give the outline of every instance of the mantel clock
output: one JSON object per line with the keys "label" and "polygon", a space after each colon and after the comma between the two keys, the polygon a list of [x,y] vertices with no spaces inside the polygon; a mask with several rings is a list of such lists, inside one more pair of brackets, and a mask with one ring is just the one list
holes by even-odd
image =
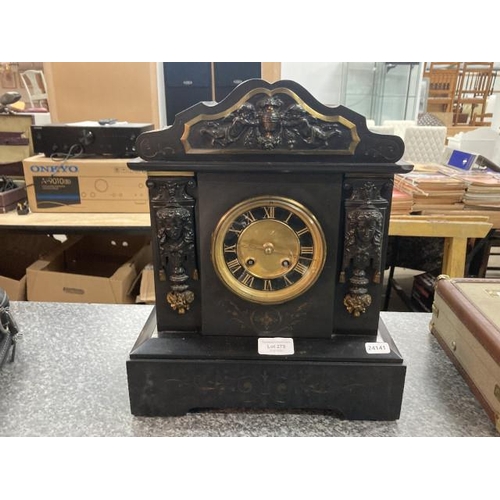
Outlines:
{"label": "mantel clock", "polygon": [[179,415],[196,408],[273,408],[331,409],[351,419],[394,419],[399,417],[405,374],[404,362],[379,316],[394,173],[409,172],[412,166],[400,161],[405,149],[400,137],[370,133],[364,117],[342,106],[330,107],[320,103],[296,82],[251,80],[242,83],[219,104],[200,103],[178,114],[172,126],[140,135],[136,145],[140,158],[129,163],[130,169],[148,171],[155,282],[156,306],[127,361],[131,409],[135,415]]}

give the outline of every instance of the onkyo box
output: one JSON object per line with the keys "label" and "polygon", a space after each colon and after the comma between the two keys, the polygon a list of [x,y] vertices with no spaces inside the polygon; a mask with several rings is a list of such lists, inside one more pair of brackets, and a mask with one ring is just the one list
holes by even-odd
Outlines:
{"label": "onkyo box", "polygon": [[23,168],[29,205],[32,212],[70,212],[137,213],[149,211],[148,192],[146,185],[147,176],[145,172],[131,171],[127,166],[127,159],[70,159],[66,161],[56,161],[41,155],[24,159]]}

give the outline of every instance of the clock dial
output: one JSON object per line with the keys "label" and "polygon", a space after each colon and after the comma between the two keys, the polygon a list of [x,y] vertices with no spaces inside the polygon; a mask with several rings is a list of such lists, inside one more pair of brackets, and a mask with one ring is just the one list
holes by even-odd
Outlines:
{"label": "clock dial", "polygon": [[212,242],[212,261],[219,277],[230,290],[246,300],[264,304],[275,304],[285,302],[298,296],[307,290],[316,281],[324,265],[326,250],[324,234],[317,220],[309,210],[296,201],[286,198],[274,196],[266,196],[247,200],[236,205],[223,216],[213,233]]}

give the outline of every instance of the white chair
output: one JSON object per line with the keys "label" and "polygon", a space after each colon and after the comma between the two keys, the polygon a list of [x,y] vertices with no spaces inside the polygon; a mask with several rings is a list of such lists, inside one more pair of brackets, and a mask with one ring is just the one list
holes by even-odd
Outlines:
{"label": "white chair", "polygon": [[400,137],[405,141],[405,133],[408,127],[413,127],[417,125],[417,122],[414,120],[384,120],[382,124],[384,126],[389,126],[394,128],[394,134]]}
{"label": "white chair", "polygon": [[415,126],[406,128],[404,141],[405,143],[405,151],[403,157],[404,160],[416,163],[440,163],[442,158],[443,152],[445,145],[447,134],[447,127],[443,126]]}
{"label": "white chair", "polygon": [[31,107],[35,107],[35,103],[38,103],[38,107],[47,107],[48,96],[46,83],[43,71],[39,70],[27,70],[19,74],[20,75],[24,86],[27,92]]}
{"label": "white chair", "polygon": [[389,135],[395,135],[394,132],[394,128],[390,126],[379,125],[379,126],[374,125],[370,127],[368,127],[370,131],[378,134]]}

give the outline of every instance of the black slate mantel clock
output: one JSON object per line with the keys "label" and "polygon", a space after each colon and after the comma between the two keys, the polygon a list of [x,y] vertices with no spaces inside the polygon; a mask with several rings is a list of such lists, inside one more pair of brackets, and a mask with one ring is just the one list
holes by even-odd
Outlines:
{"label": "black slate mantel clock", "polygon": [[127,365],[131,410],[134,415],[177,415],[200,408],[235,408],[326,409],[351,419],[398,419],[406,373],[402,358],[379,316],[394,173],[410,171],[411,166],[400,161],[405,147],[400,137],[374,134],[367,129],[365,118],[347,108],[323,106],[296,82],[282,81],[271,84],[261,80],[245,81],[219,104],[200,103],[177,115],[172,127],[141,134],[136,143],[141,159],[129,163],[131,169],[148,171],[156,296],[156,306],[130,354]]}

